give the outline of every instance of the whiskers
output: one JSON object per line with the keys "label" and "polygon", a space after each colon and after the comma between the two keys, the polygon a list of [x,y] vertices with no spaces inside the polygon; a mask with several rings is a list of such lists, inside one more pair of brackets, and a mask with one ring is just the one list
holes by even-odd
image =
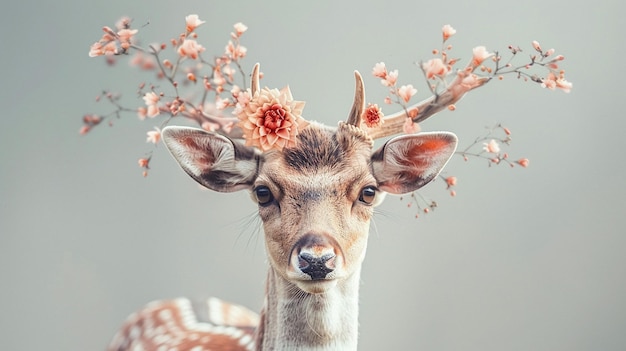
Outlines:
{"label": "whiskers", "polygon": [[375,234],[377,238],[380,238],[380,234],[377,223],[377,218],[381,218],[385,220],[395,221],[401,218],[395,211],[387,210],[383,208],[384,204],[374,208],[374,214],[371,219],[370,225],[370,229],[372,229]]}
{"label": "whiskers", "polygon": [[259,241],[259,237],[262,237],[262,228],[261,221],[256,210],[232,223],[232,225],[237,227],[238,234],[234,242],[233,246],[235,246],[241,242],[241,241],[245,240],[245,248],[250,249],[252,243],[253,245],[253,252],[257,251]]}

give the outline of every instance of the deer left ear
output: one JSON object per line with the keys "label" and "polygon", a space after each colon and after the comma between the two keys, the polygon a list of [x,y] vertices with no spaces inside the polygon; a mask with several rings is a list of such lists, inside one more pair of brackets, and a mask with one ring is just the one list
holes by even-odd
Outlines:
{"label": "deer left ear", "polygon": [[221,192],[229,192],[251,188],[257,174],[259,154],[254,148],[245,146],[219,134],[206,132],[202,130],[193,128],[168,126],[162,130],[163,141],[173,156],[187,173],[200,184],[210,189]]}
{"label": "deer left ear", "polygon": [[457,144],[457,137],[453,133],[441,132],[432,132],[399,136],[390,140],[378,150],[373,153],[371,158],[373,174],[378,183],[378,187],[383,191],[395,194],[407,193],[418,189],[430,182],[438,175],[455,151]]}

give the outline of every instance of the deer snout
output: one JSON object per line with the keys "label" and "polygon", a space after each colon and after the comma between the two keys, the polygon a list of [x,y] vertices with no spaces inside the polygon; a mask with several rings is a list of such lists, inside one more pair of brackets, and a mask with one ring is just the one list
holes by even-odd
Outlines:
{"label": "deer snout", "polygon": [[315,234],[311,233],[303,236],[294,246],[292,250],[291,261],[296,271],[299,271],[308,276],[312,280],[320,280],[332,278],[329,274],[336,270],[339,262],[337,255],[340,250],[336,241],[330,236],[323,234]]}
{"label": "deer snout", "polygon": [[299,260],[298,262],[300,270],[304,273],[310,276],[312,280],[325,279],[328,273],[332,272],[334,269],[334,261],[336,256],[334,253],[330,254],[326,254],[320,257],[317,257],[307,252],[303,252],[298,255]]}

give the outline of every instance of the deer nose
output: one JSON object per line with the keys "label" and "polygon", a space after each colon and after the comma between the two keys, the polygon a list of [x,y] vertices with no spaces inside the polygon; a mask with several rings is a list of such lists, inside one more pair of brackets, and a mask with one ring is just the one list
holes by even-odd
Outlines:
{"label": "deer nose", "polygon": [[332,253],[330,253],[320,256],[315,256],[307,252],[303,252],[298,255],[298,264],[301,271],[306,274],[310,276],[312,280],[318,280],[325,279],[328,273],[332,272],[334,269],[334,263],[336,255]]}

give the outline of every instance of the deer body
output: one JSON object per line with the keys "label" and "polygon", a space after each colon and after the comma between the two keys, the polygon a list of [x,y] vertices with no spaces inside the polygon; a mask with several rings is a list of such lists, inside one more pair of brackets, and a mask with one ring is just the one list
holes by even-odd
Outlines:
{"label": "deer body", "polygon": [[[192,318],[191,329],[199,327],[193,323],[205,323],[205,330],[222,326],[232,340],[231,345],[199,343],[188,342],[191,336],[182,337],[187,343],[176,347],[180,350],[237,350],[241,349],[272,350],[356,350],[358,335],[358,296],[361,266],[366,252],[370,220],[375,206],[381,202],[386,192],[398,194],[412,191],[430,182],[439,172],[456,148],[456,137],[449,133],[426,133],[396,137],[372,153],[373,141],[360,126],[360,117],[363,110],[364,100],[362,81],[357,73],[357,87],[353,107],[347,122],[342,122],[335,129],[313,122],[298,134],[295,145],[280,150],[260,151],[216,134],[190,128],[168,127],[163,130],[163,138],[171,153],[189,175],[207,188],[224,192],[248,189],[259,206],[259,215],[263,223],[269,265],[264,306],[257,321],[251,312],[236,306],[239,318],[208,318],[203,322],[196,317]],[[146,351],[150,350],[142,340],[144,333],[136,330],[132,335],[133,327],[146,322],[131,318],[109,349],[119,351],[139,345]],[[258,65],[253,74],[252,93],[258,90]],[[162,317],[177,315],[167,311]],[[165,321],[163,325],[179,325]]]}

